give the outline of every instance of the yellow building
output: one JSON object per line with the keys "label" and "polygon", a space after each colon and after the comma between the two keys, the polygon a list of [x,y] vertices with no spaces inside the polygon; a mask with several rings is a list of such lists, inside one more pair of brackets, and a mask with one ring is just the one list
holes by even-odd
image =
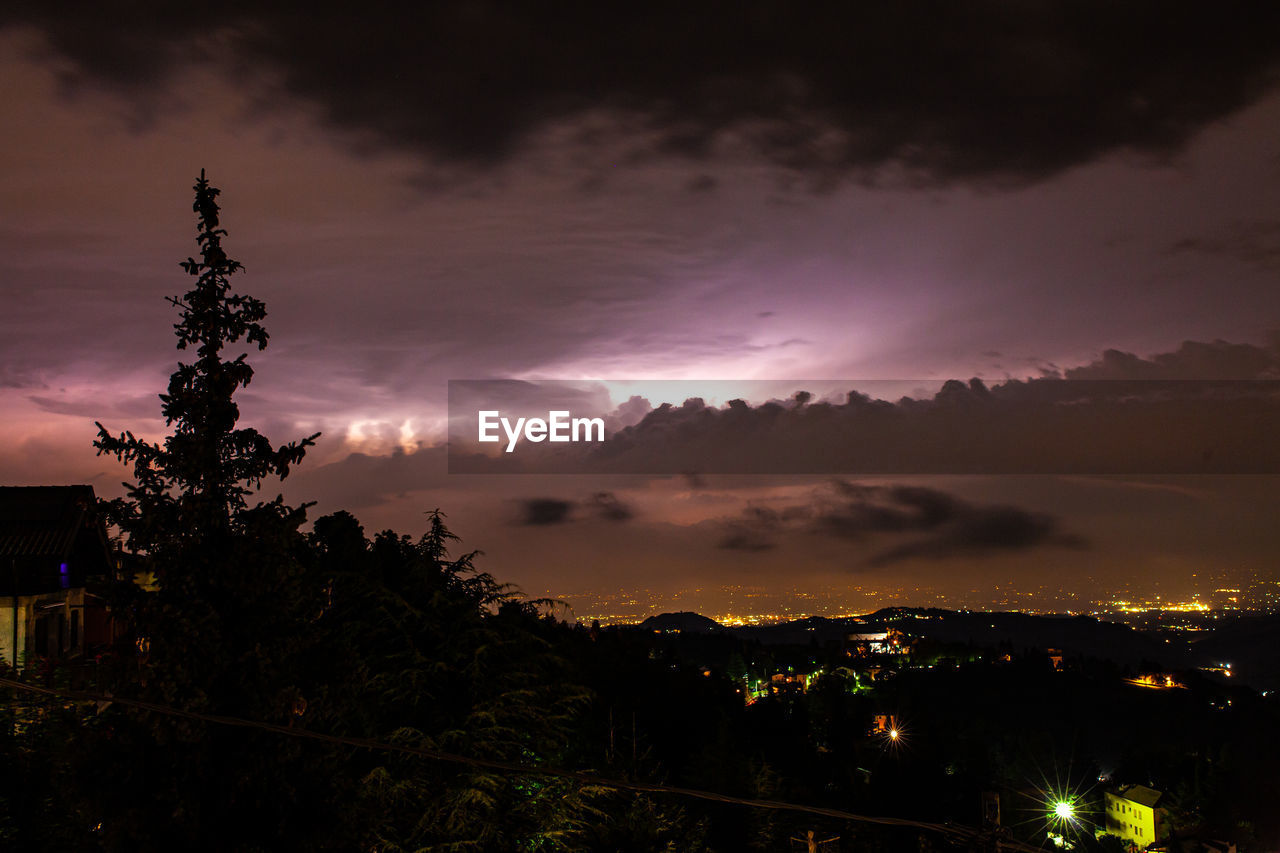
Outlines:
{"label": "yellow building", "polygon": [[1106,833],[1117,836],[1129,844],[1131,848],[1141,849],[1163,838],[1166,833],[1166,820],[1159,803],[1162,796],[1161,792],[1139,785],[1131,785],[1114,792],[1105,792],[1106,810]]}

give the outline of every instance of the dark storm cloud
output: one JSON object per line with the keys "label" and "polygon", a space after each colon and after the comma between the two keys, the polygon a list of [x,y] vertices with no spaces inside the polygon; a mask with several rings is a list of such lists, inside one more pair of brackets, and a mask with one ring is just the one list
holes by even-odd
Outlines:
{"label": "dark storm cloud", "polygon": [[997,506],[980,508],[967,507],[954,521],[940,528],[933,534],[889,549],[872,557],[870,564],[877,566],[887,565],[915,557],[934,559],[980,555],[1000,551],[1024,550],[1041,546],[1084,547],[1084,538],[1058,533],[1056,521],[1048,515],[1027,512],[1018,508]]}
{"label": "dark storm cloud", "polygon": [[680,473],[689,490],[694,491],[703,490],[706,486],[706,481],[704,477],[696,472],[688,471]]}
{"label": "dark storm cloud", "polygon": [[1209,342],[1184,341],[1176,351],[1156,354],[1144,359],[1134,354],[1113,349],[1106,350],[1101,358],[1087,365],[1066,370],[1064,376],[1068,380],[1257,380],[1280,379],[1280,333],[1275,333],[1270,347],[1232,343],[1220,340]]}
{"label": "dark storm cloud", "polygon": [[593,494],[588,500],[578,501],[546,497],[526,499],[519,502],[520,512],[519,523],[523,525],[544,526],[566,523],[582,516],[613,522],[623,522],[631,520],[634,516],[633,510],[612,492],[602,491]]}
{"label": "dark storm cloud", "polygon": [[1176,148],[1200,127],[1252,101],[1275,80],[1280,8],[1273,4],[1218,5],[1150,0],[1127,2],[832,3],[810,8],[769,2],[653,2],[635,7],[600,2],[506,3],[473,0],[397,6],[394,13],[335,4],[230,2],[211,7],[153,1],[130,5],[128,15],[111,3],[24,4],[6,14],[8,22],[35,25],[73,66],[72,80],[113,87],[145,101],[161,90],[176,67],[212,57],[229,62],[241,86],[279,79],[287,91],[319,104],[328,123],[389,144],[462,161],[495,162],[511,154],[532,133],[555,121],[595,116],[594,130],[584,124],[579,143],[590,147],[611,133],[645,141],[635,153],[674,152],[696,157],[710,153],[728,130],[779,164],[830,175],[898,161],[919,178],[1040,177],[1122,147],[1160,152]]}
{"label": "dark storm cloud", "polygon": [[857,524],[868,516],[867,507],[875,508],[871,516],[880,522],[878,529],[885,531],[922,531],[927,534],[881,552],[871,558],[871,565],[885,565],[913,557],[936,559],[1001,551],[1021,550],[1044,546],[1083,547],[1086,541],[1077,535],[1061,533],[1057,520],[1051,516],[1012,506],[972,504],[939,490],[913,486],[895,486],[878,489],[859,488],[838,512],[820,519],[828,531],[838,531],[844,537],[857,532]]}
{"label": "dark storm cloud", "polygon": [[594,493],[588,505],[591,511],[599,517],[605,520],[618,522],[630,520],[634,514],[631,508],[619,499],[615,494],[605,491]]}
{"label": "dark storm cloud", "polygon": [[573,506],[573,502],[552,498],[533,498],[521,502],[522,514],[522,524],[540,526],[559,524],[568,521]]}
{"label": "dark storm cloud", "polygon": [[859,539],[870,533],[928,530],[956,521],[968,514],[968,507],[956,497],[936,489],[908,486],[883,487],[837,481],[833,484],[840,498],[834,505],[824,507],[814,514],[815,531],[845,539]]}
{"label": "dark storm cloud", "polygon": [[[1061,531],[1058,521],[1049,515],[1012,506],[973,504],[953,494],[929,487],[898,485],[871,485],[835,480],[829,487],[815,491],[804,504],[777,508],[764,505],[749,506],[740,517],[720,523],[723,533],[717,545],[725,550],[762,551],[778,548],[786,537],[799,537],[801,541],[821,538],[860,543],[871,542],[878,548],[867,564],[880,567],[912,558],[937,559],[1031,549],[1038,547],[1085,547],[1084,538]],[[884,549],[884,538],[905,539]]]}
{"label": "dark storm cloud", "polygon": [[783,516],[777,511],[766,506],[753,505],[744,509],[741,517],[724,523],[724,531],[716,546],[728,550],[753,551],[763,551],[775,549],[778,544],[778,537],[785,529]]}

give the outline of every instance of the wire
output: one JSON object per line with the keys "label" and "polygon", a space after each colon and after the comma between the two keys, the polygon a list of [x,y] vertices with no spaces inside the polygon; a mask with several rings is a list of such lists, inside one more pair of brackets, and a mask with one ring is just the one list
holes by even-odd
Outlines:
{"label": "wire", "polygon": [[[406,754],[474,767],[527,775],[539,775],[567,779],[588,785],[638,792],[673,795],[756,808],[797,812],[856,822],[922,829],[971,841],[986,837],[986,833],[972,828],[949,823],[931,823],[899,818],[861,815],[837,809],[771,800],[743,798],[697,789],[659,784],[612,779],[580,771],[533,766],[498,760],[471,757],[423,747],[395,744],[371,739],[331,735],[313,731],[240,718],[194,712],[144,701],[107,695],[43,687],[0,677],[0,686],[66,700],[116,704],[158,714],[233,727],[261,730],[287,736],[352,747]],[[1029,853],[1039,853],[1040,848],[1001,838],[998,843],[1001,848]]]}

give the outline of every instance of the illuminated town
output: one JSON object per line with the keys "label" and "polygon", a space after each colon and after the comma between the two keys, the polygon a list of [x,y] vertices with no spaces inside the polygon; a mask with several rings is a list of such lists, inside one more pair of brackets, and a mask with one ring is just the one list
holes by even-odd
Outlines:
{"label": "illuminated town", "polygon": [[959,592],[929,587],[855,586],[822,590],[742,586],[695,587],[666,592],[642,588],[568,592],[548,589],[540,593],[568,604],[577,620],[603,624],[633,624],[660,612],[697,611],[726,626],[763,625],[810,617],[850,618],[886,607],[906,607],[1041,614],[1087,615],[1112,621],[1164,630],[1194,633],[1231,614],[1280,612],[1280,581],[1265,576],[1231,577],[1206,575],[1202,589],[1182,595],[1160,594],[1152,584],[1140,589],[1132,585],[1106,591],[1105,583],[1089,578],[1072,589],[1004,582],[985,589],[974,588]]}

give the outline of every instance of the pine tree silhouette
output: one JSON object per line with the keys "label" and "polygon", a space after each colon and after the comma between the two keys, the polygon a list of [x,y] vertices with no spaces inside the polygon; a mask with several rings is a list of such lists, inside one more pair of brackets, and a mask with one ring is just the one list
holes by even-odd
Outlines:
{"label": "pine tree silhouette", "polygon": [[[135,484],[128,484],[128,500],[115,503],[115,520],[128,535],[131,548],[140,553],[162,552],[166,547],[225,536],[234,530],[247,506],[246,498],[267,476],[286,477],[320,433],[275,449],[255,428],[236,428],[240,412],[233,398],[236,391],[249,385],[254,373],[244,354],[227,361],[223,349],[243,339],[263,350],[269,337],[261,322],[267,313],[263,301],[231,292],[229,277],[244,267],[227,256],[220,242],[227,232],[219,227],[218,189],[210,185],[203,170],[194,188],[201,261],[190,257],[180,265],[198,281],[183,297],[169,300],[183,311],[175,329],[180,351],[195,346],[197,358],[193,364],[180,363],[161,399],[166,424],[174,430],[162,445],[144,441],[127,432],[115,437],[100,423],[95,448],[133,466]],[[162,589],[178,586],[198,574],[157,561],[152,565]]]}
{"label": "pine tree silhouette", "polygon": [[[115,436],[100,424],[95,448],[132,466],[134,483],[126,483],[127,496],[107,504],[107,517],[122,533],[150,584],[119,583],[112,594],[112,612],[126,628],[112,690],[185,709],[291,725],[308,702],[295,674],[323,593],[322,585],[306,568],[306,541],[300,530],[307,506],[288,506],[281,497],[249,504],[266,478],[285,478],[319,434],[276,447],[255,429],[238,427],[240,413],[234,397],[254,376],[246,354],[228,357],[226,349],[239,342],[266,348],[265,303],[231,289],[230,277],[244,269],[223,250],[217,190],[202,173],[194,186],[200,256],[180,263],[196,284],[182,296],[169,299],[182,312],[174,327],[179,350],[195,350],[195,361],[179,364],[160,400],[170,434],[158,444],[126,432]],[[294,745],[162,716],[113,719],[113,749],[127,749],[128,773],[103,795],[102,811],[110,816],[109,849],[293,849],[324,823],[287,800],[306,784]]]}

